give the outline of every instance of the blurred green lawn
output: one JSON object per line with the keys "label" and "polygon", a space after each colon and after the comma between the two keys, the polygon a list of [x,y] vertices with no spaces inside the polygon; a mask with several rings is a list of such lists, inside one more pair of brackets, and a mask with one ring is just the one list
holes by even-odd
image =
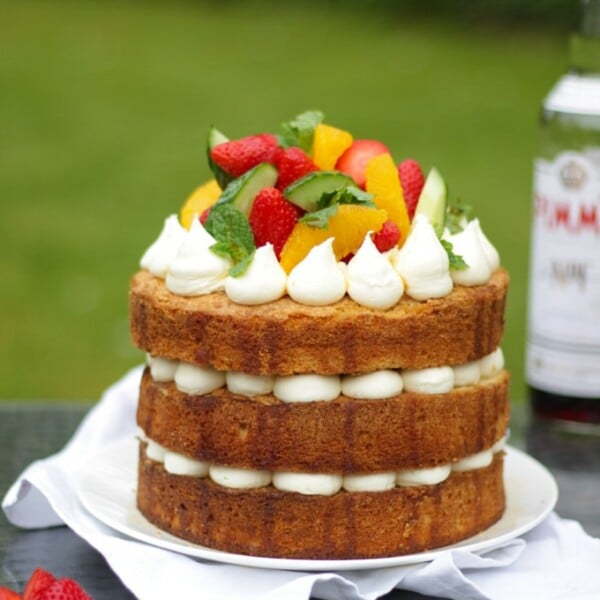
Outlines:
{"label": "blurred green lawn", "polygon": [[466,22],[393,18],[386,15],[308,5],[223,4],[98,2],[0,2],[0,278],[0,398],[96,399],[102,390],[143,357],[130,345],[127,320],[127,284],[145,247],[155,238],[166,215],[176,211],[188,193],[209,176],[204,153],[205,133],[212,123],[233,137],[276,129],[280,122],[307,108],[321,108],[329,123],[350,129],[356,137],[373,137],[388,143],[398,160],[411,155],[428,168],[435,163],[449,182],[451,193],[476,206],[476,211],[512,276],[504,349],[513,377],[513,399],[523,399],[523,363],[531,173],[539,101],[565,66],[563,35],[552,31],[469,26]]}

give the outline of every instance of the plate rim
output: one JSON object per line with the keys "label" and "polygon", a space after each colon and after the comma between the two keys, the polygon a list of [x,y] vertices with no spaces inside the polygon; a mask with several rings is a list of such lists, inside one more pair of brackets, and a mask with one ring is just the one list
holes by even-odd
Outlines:
{"label": "plate rim", "polygon": [[[89,460],[77,476],[77,498],[85,510],[94,518],[110,528],[135,540],[184,555],[214,562],[249,567],[311,572],[361,570],[385,568],[429,562],[451,549],[475,552],[489,551],[529,531],[539,524],[554,508],[558,499],[558,485],[552,473],[540,462],[525,452],[509,445],[505,446],[505,485],[507,478],[507,469],[516,469],[515,464],[536,472],[537,476],[545,479],[545,495],[537,513],[525,522],[490,538],[476,541],[481,535],[499,525],[507,516],[507,511],[498,522],[482,532],[454,544],[418,553],[378,558],[356,559],[303,559],[264,557],[232,553],[192,543],[161,530],[145,518],[137,508],[135,501],[137,477],[131,468],[137,465],[137,438],[126,437],[105,446]],[[121,511],[143,521],[145,526],[155,533],[150,534],[135,527],[124,519],[116,519],[101,508],[95,496],[116,505],[114,497],[98,494],[94,467],[116,467],[130,475],[131,485],[127,495],[128,505],[117,504]],[[507,507],[510,498],[514,499],[518,492],[506,484]],[[134,455],[115,464],[113,457],[127,452]]]}

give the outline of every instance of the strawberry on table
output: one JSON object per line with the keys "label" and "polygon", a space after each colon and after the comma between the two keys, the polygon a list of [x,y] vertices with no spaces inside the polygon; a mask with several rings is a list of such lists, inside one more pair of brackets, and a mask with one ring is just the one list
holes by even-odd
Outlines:
{"label": "strawberry on table", "polygon": [[335,168],[351,176],[361,188],[365,189],[366,177],[366,170],[367,164],[372,158],[382,154],[390,154],[389,149],[382,143],[376,140],[360,139],[353,142],[348,149],[344,151],[337,161]]}
{"label": "strawberry on table", "polygon": [[418,200],[424,185],[425,179],[420,166],[418,162],[412,159],[407,159],[398,164],[398,172],[409,217],[412,221]]}
{"label": "strawberry on table", "polygon": [[23,600],[40,600],[42,592],[56,581],[56,578],[50,573],[39,567],[34,570],[25,587],[23,594]]}
{"label": "strawberry on table", "polygon": [[87,595],[78,583],[71,579],[64,578],[57,580],[44,590],[39,597],[42,600],[93,600],[91,596]]}
{"label": "strawberry on table", "polygon": [[319,170],[317,166],[308,155],[302,149],[292,146],[277,153],[274,160],[278,171],[278,177],[276,187],[281,190],[285,189],[290,184],[311,172]]}
{"label": "strawberry on table", "polygon": [[285,199],[281,191],[275,188],[271,187],[261,190],[255,198],[249,216],[249,221],[255,240],[256,246],[259,247],[269,243],[273,245],[275,253],[278,259],[285,243],[298,220],[303,213],[302,209]]}
{"label": "strawberry on table", "polygon": [[21,596],[17,593],[10,589],[5,587],[0,587],[0,600],[21,600]]}
{"label": "strawberry on table", "polygon": [[272,162],[278,150],[278,144],[277,139],[274,135],[268,134],[259,134],[221,143],[215,146],[210,151],[210,157],[218,166],[231,176],[235,178],[239,177],[252,168],[261,163],[268,162]]}

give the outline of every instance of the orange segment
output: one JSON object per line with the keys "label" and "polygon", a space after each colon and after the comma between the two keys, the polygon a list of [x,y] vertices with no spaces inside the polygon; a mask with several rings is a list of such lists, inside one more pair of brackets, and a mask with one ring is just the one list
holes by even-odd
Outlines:
{"label": "orange segment", "polygon": [[333,170],[340,155],[353,143],[353,138],[351,134],[343,130],[324,124],[318,124],[315,129],[313,141],[312,154],[313,161],[321,170]]}
{"label": "orange segment", "polygon": [[312,248],[329,238],[334,237],[333,249],[337,260],[357,251],[369,231],[379,231],[388,217],[387,211],[358,205],[345,204],[338,207],[336,214],[329,219],[329,225],[327,229],[314,228],[300,222],[296,224],[282,250],[280,262],[284,270],[288,273],[300,262],[304,259]]}
{"label": "orange segment", "polygon": [[397,225],[400,231],[400,240],[398,245],[402,247],[410,229],[410,222],[400,182],[397,168],[390,154],[386,153],[373,158],[368,162],[366,170],[366,191],[375,195],[373,201],[377,207],[387,211],[390,219]]}
{"label": "orange segment", "polygon": [[205,209],[213,205],[221,194],[221,189],[215,179],[213,179],[201,185],[193,191],[184,204],[180,212],[180,224],[187,229],[190,228],[194,214],[201,215]]}

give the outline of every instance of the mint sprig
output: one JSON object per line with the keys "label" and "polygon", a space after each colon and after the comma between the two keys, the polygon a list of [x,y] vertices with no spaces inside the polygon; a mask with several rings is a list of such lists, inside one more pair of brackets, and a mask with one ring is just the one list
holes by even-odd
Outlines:
{"label": "mint sprig", "polygon": [[460,198],[457,198],[453,201],[449,201],[446,207],[445,226],[452,234],[458,233],[464,229],[465,224],[473,218],[473,207],[463,202]]}
{"label": "mint sprig", "polygon": [[302,216],[299,221],[311,227],[321,229],[328,229],[329,219],[337,213],[338,204],[334,204],[315,211],[309,212]]}
{"label": "mint sprig", "polygon": [[454,253],[453,249],[453,245],[448,241],[440,238],[440,242],[447,254],[449,259],[449,266],[451,270],[463,270],[469,267],[465,261],[462,256]]}
{"label": "mint sprig", "polygon": [[315,129],[318,124],[322,122],[324,118],[324,114],[320,111],[312,110],[300,114],[288,122],[282,124],[282,133],[278,136],[279,144],[285,147],[295,146],[299,147],[307,153],[311,151]]}
{"label": "mint sprig", "polygon": [[316,203],[317,210],[305,214],[299,220],[310,227],[324,229],[328,228],[329,219],[336,214],[338,206],[342,204],[353,204],[371,207],[376,207],[372,201],[374,195],[364,191],[355,186],[349,185],[332,191],[324,192]]}
{"label": "mint sprig", "polygon": [[230,276],[236,277],[244,273],[252,261],[256,248],[252,231],[245,215],[231,204],[223,203],[213,206],[205,223],[204,228],[218,241],[209,248],[217,255],[230,259],[233,264],[229,271]]}
{"label": "mint sprig", "polygon": [[374,195],[352,185],[348,185],[329,192],[324,192],[319,199],[316,204],[318,210],[334,205],[347,204],[353,204],[374,207],[373,199]]}

